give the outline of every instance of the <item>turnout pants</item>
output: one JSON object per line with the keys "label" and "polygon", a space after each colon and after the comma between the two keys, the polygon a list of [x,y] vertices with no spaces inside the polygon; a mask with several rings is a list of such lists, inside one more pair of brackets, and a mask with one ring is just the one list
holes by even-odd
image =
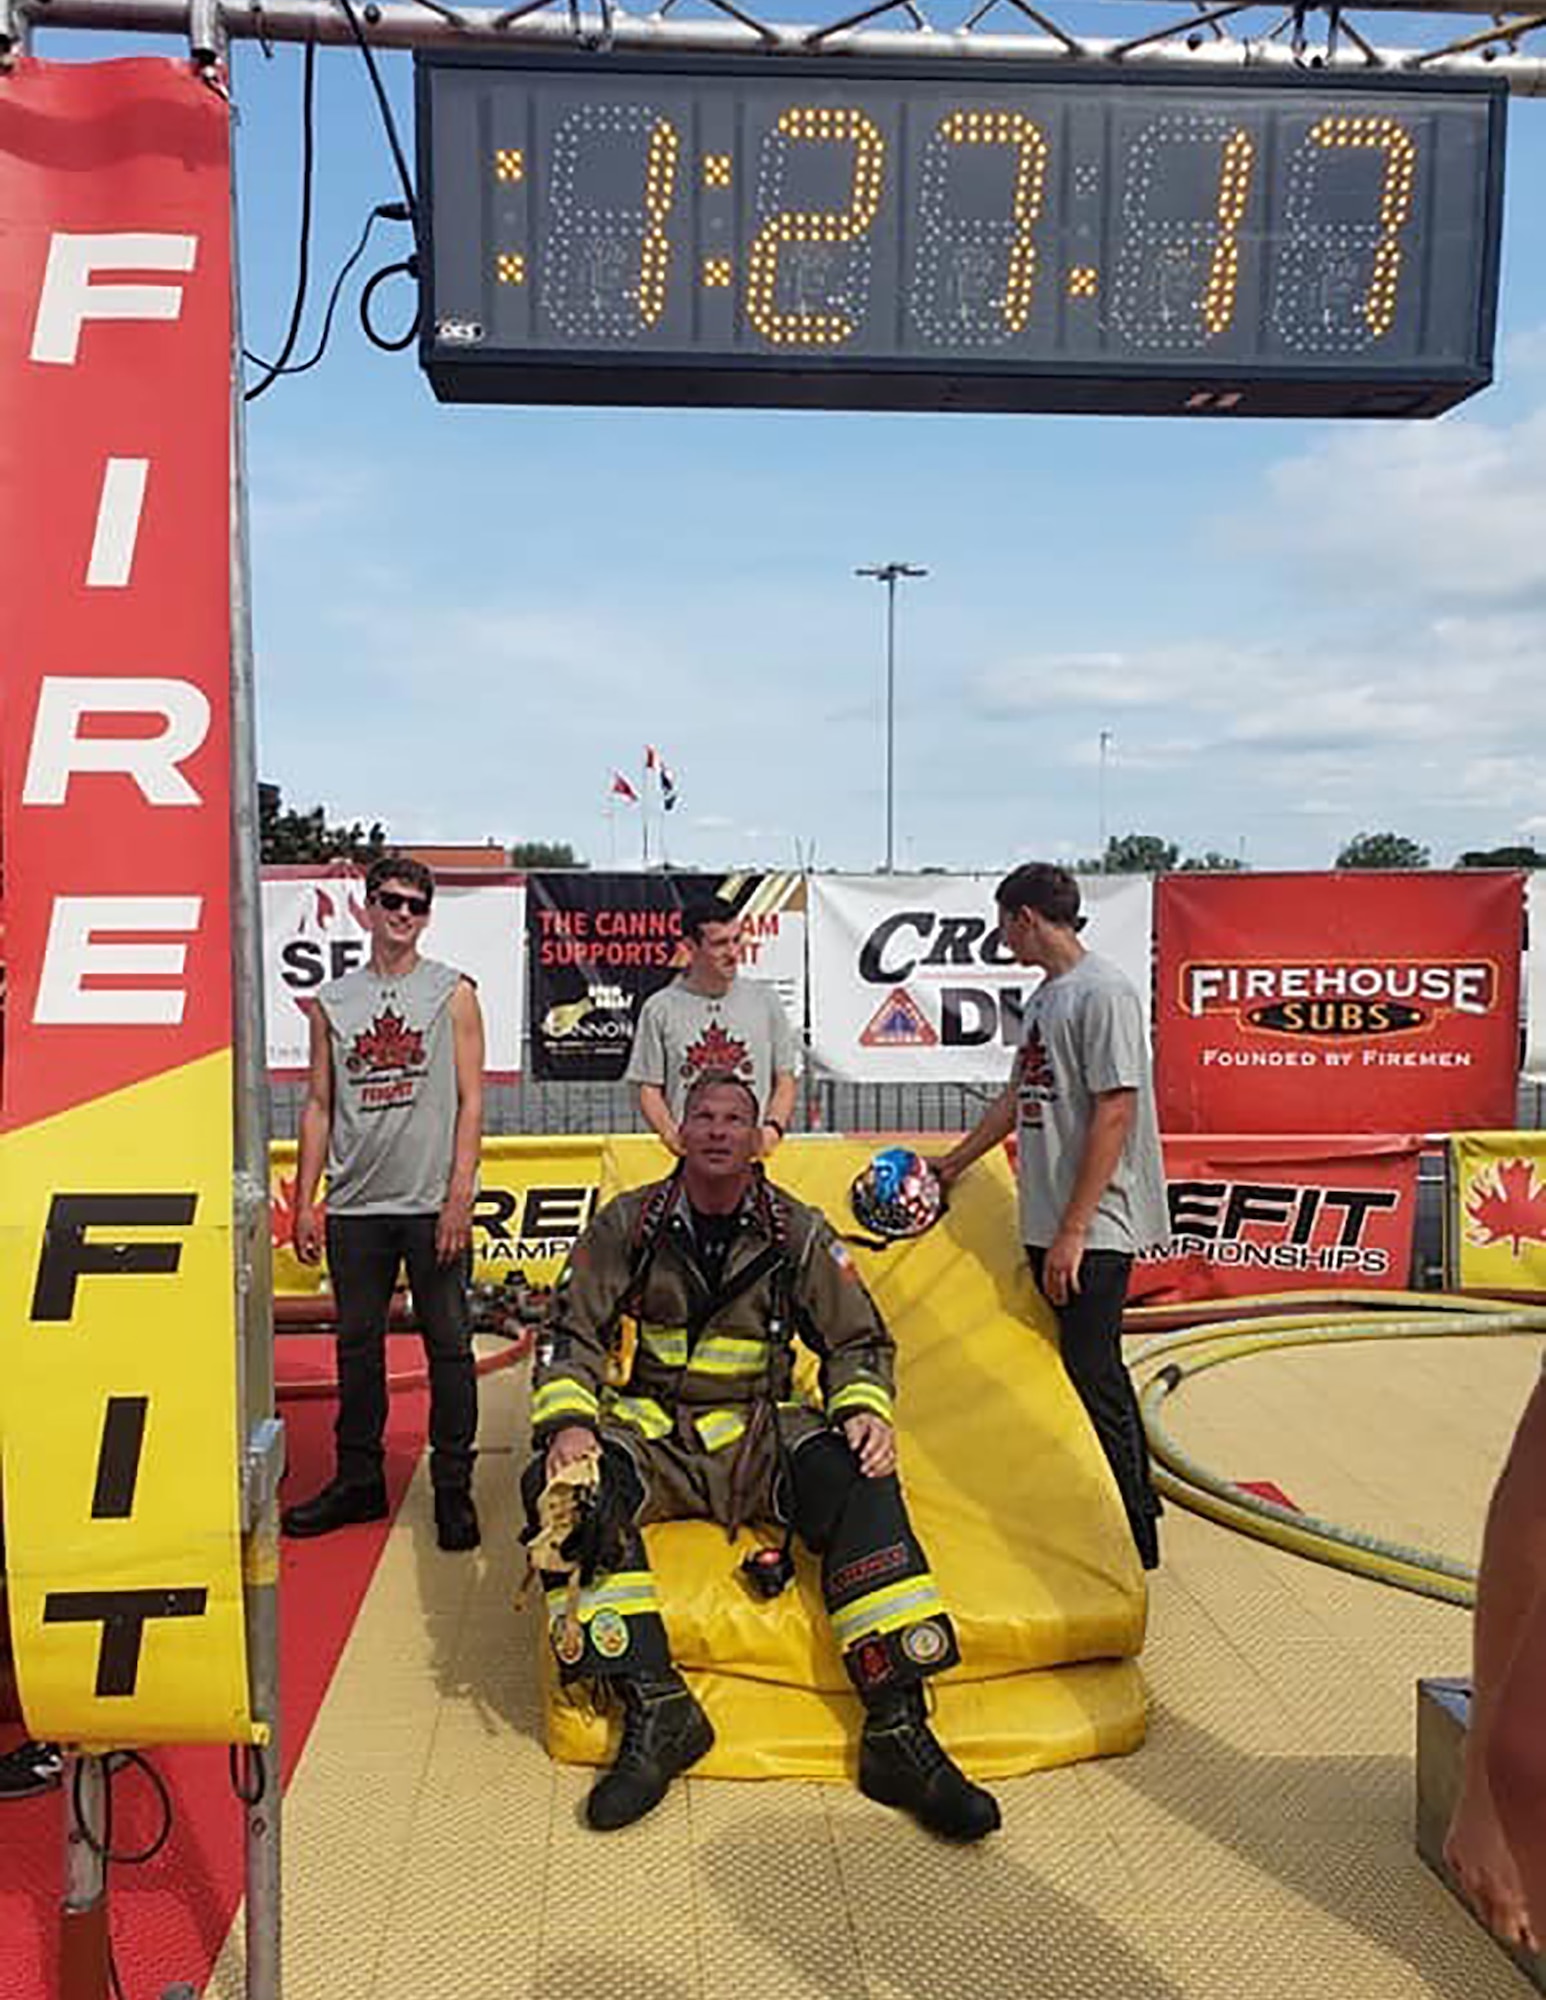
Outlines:
{"label": "turnout pants", "polygon": [[[1119,1251],[1086,1250],[1082,1259],[1079,1288],[1062,1307],[1052,1307],[1058,1321],[1062,1364],[1083,1404],[1116,1479],[1135,1544],[1146,1569],[1159,1566],[1157,1519],[1161,1504],[1151,1482],[1148,1448],[1135,1393],[1121,1353],[1121,1323],[1133,1258]],[[1027,1245],[1027,1253],[1038,1288],[1042,1290],[1046,1249]]]}
{"label": "turnout pants", "polygon": [[477,1416],[477,1392],[467,1291],[468,1257],[440,1265],[435,1248],[437,1218],[433,1213],[395,1216],[328,1216],[327,1223],[328,1266],[338,1311],[337,1348],[339,1406],[335,1429],[338,1477],[347,1484],[368,1484],[382,1477],[382,1442],[387,1412],[385,1342],[389,1310],[400,1267],[406,1267],[429,1369],[431,1474],[435,1490],[468,1490],[471,1481]]}
{"label": "turnout pants", "polygon": [[[954,1664],[959,1657],[954,1631],[920,1545],[911,1528],[897,1477],[866,1478],[841,1433],[813,1426],[811,1413],[779,1411],[786,1446],[748,1518],[789,1527],[820,1557],[824,1603],[849,1677],[863,1696],[905,1684]],[[666,1628],[640,1530],[651,1521],[715,1517],[709,1502],[715,1479],[709,1455],[673,1436],[646,1441],[636,1430],[602,1421],[602,1477],[607,1499],[621,1498],[629,1516],[618,1565],[581,1588],[576,1629],[566,1615],[568,1582],[560,1575],[545,1575],[550,1639],[564,1679],[650,1677],[671,1667]],[[531,1522],[544,1481],[544,1459],[539,1453],[523,1478],[523,1495]]]}

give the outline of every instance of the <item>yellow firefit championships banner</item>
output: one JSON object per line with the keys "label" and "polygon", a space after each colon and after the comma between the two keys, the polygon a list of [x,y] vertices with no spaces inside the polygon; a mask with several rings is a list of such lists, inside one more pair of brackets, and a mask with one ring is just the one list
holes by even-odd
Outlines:
{"label": "yellow firefit championships banner", "polygon": [[10,1635],[25,1718],[34,1735],[97,1747],[251,1737],[243,1622],[232,1198],[232,989],[230,959],[230,186],[228,105],[184,64],[162,58],[91,64],[23,63],[0,90],[0,218],[9,309],[0,319],[0,601],[5,608],[0,761],[6,987],[0,1133],[0,1500]]}
{"label": "yellow firefit championships banner", "polygon": [[1451,1209],[1449,1237],[1452,1282],[1464,1288],[1546,1294],[1546,1133],[1535,1131],[1457,1133],[1451,1136]]}
{"label": "yellow firefit championships banner", "polygon": [[[474,1278],[495,1283],[513,1271],[539,1286],[555,1282],[575,1241],[595,1210],[605,1136],[489,1137],[482,1142],[479,1192],[473,1215]],[[300,1264],[291,1247],[295,1192],[296,1148],[282,1141],[273,1148],[271,1170],[271,1215],[276,1296],[316,1295],[326,1284],[322,1268]],[[662,1147],[659,1154],[661,1176],[670,1170],[671,1160]]]}

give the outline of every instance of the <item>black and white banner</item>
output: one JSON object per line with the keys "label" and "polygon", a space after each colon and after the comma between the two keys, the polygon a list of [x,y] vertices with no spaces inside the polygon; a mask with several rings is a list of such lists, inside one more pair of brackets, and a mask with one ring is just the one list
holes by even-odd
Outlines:
{"label": "black and white banner", "polygon": [[692,895],[716,895],[736,908],[742,923],[739,977],[773,983],[797,1035],[805,1014],[805,881],[799,874],[628,874],[585,871],[530,874],[528,906],[533,1075],[541,1080],[616,1081],[624,1075],[643,1002],[680,972],[689,955],[681,930],[682,901]]}
{"label": "black and white banner", "polygon": [[[938,876],[811,877],[810,886],[811,1048],[816,1066],[850,1081],[1003,1084],[1018,1036],[1020,1008],[1042,975],[1015,963],[998,935],[994,897],[998,874]],[[1143,876],[1081,877],[1079,882],[1088,923],[1082,941],[1123,969],[1149,1007],[1151,882]]]}
{"label": "black and white banner", "polygon": [[[370,941],[363,926],[364,882],[359,870],[320,868],[314,872],[290,869],[265,870],[262,887],[268,1068],[277,1072],[302,1072],[308,1067],[308,1023],[302,1005],[320,986],[366,962]],[[521,1073],[525,978],[525,885],[506,877],[486,884],[437,882],[432,915],[420,946],[425,956],[447,963],[476,981],[484,1019],[486,1039],[485,1075],[509,1079]]]}

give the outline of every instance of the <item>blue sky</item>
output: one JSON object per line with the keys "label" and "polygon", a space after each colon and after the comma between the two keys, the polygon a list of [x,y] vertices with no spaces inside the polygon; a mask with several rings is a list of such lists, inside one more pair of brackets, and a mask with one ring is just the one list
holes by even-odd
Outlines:
{"label": "blue sky", "polygon": [[[679,780],[670,858],[695,865],[792,865],[799,849],[827,867],[870,868],[882,853],[883,592],[852,577],[856,565],[900,558],[930,568],[900,599],[897,722],[897,864],[995,869],[1033,852],[1073,858],[1097,848],[1099,732],[1109,730],[1105,822],[1274,867],[1324,867],[1350,834],[1387,826],[1428,842],[1441,862],[1465,847],[1546,835],[1546,213],[1532,195],[1546,176],[1546,107],[1512,103],[1497,386],[1439,423],[1367,426],[1322,423],[440,407],[409,352],[388,357],[364,342],[349,304],[322,365],[252,405],[249,432],[262,770],[295,803],[385,822],[396,838],[569,840],[594,863],[637,859],[637,817],[604,812],[609,773],[658,743]],[[248,346],[272,353],[290,310],[298,213],[300,51],[236,50],[242,266]],[[316,269],[330,279],[370,205],[398,194],[360,63],[341,48],[320,55]],[[172,49],[171,43],[42,34],[38,54],[74,59]],[[381,57],[407,144],[413,132],[408,58]],[[387,227],[369,271],[406,233]]]}

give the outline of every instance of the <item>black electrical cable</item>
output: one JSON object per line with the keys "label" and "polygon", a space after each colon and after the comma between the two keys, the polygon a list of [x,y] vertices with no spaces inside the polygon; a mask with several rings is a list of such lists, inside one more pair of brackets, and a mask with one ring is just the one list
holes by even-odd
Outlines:
{"label": "black electrical cable", "polygon": [[240,1774],[238,1760],[243,1752],[243,1746],[231,1745],[228,1755],[229,1777],[232,1791],[240,1804],[249,1811],[261,1804],[268,1790],[267,1761],[262,1745],[245,1746],[250,1765],[256,1775],[252,1784],[244,1783]]}
{"label": "black electrical cable", "polygon": [[371,302],[379,285],[394,275],[405,274],[417,285],[418,261],[415,256],[383,267],[374,273],[362,289],[359,304],[359,317],[362,330],[374,346],[386,352],[400,352],[410,346],[418,335],[421,313],[421,300],[416,296],[413,318],[404,333],[396,338],[387,338],[377,332],[370,319]]}
{"label": "black electrical cable", "polygon": [[[83,1803],[84,1758],[76,1760],[72,1783],[72,1802],[75,1825],[85,1843],[104,1863],[129,1866],[146,1864],[162,1851],[171,1833],[174,1815],[169,1789],[157,1769],[139,1751],[127,1750],[113,1753],[104,1760],[103,1829],[99,1839],[85,1814]],[[112,1847],[113,1781],[119,1770],[133,1766],[148,1778],[158,1798],[162,1816],[161,1824],[150,1844],[139,1850],[119,1852]]]}
{"label": "black electrical cable", "polygon": [[296,289],[288,328],[279,355],[258,383],[245,391],[244,401],[250,402],[261,396],[285,371],[298,340],[306,302],[309,283],[315,160],[315,99],[316,43],[307,41],[303,56],[302,119],[302,179],[300,232]]}
{"label": "black electrical cable", "polygon": [[[321,332],[314,350],[303,362],[289,364],[282,372],[287,376],[296,376],[313,370],[324,356],[330,339],[333,321],[345,282],[365,253],[376,220],[405,221],[409,219],[400,203],[378,204],[370,211],[357,243],[339,271],[332,287],[325,311]],[[246,358],[264,367],[270,366],[255,355],[247,354]]]}
{"label": "black electrical cable", "polygon": [[373,90],[408,209],[417,244],[419,240],[419,220],[416,194],[400,142],[394,117],[376,63],[374,55],[351,0],[338,0],[361,52]]}

